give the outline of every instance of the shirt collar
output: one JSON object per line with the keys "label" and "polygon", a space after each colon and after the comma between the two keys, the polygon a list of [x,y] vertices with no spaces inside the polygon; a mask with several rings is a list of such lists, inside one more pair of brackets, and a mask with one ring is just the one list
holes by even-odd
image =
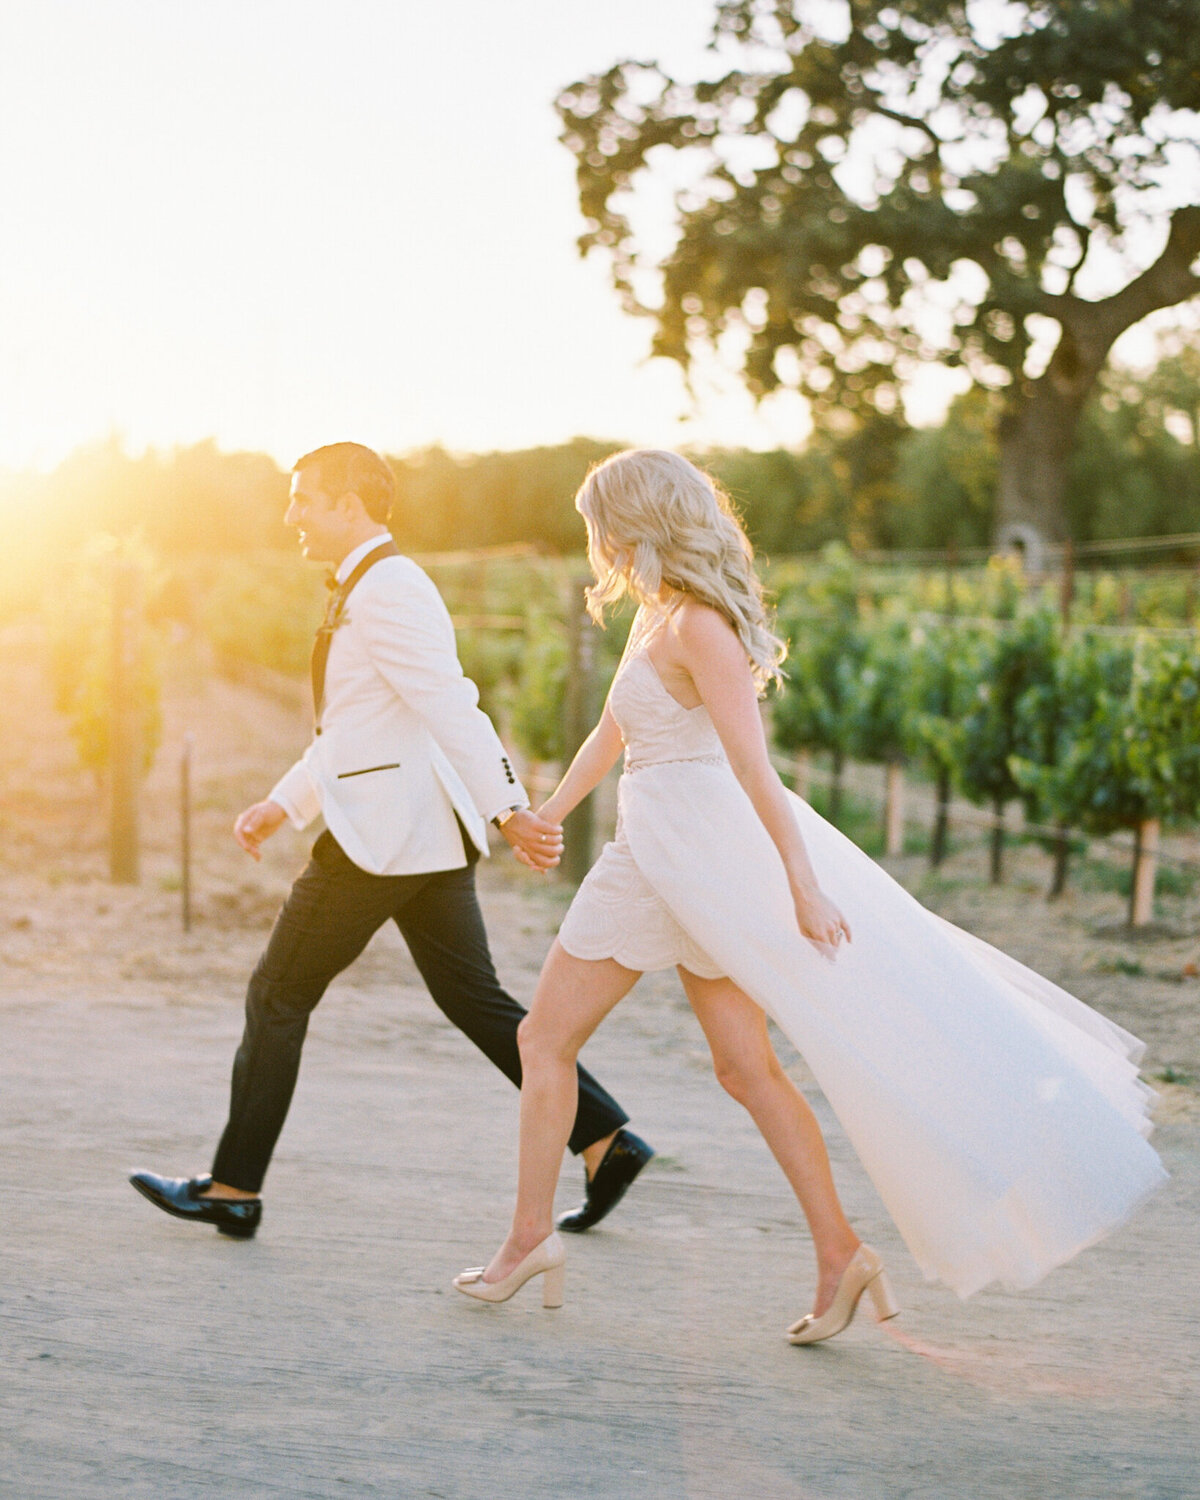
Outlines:
{"label": "shirt collar", "polygon": [[358,563],[371,552],[391,538],[387,531],[370,538],[350,552],[339,565],[336,571],[336,581],[339,585],[344,583]]}

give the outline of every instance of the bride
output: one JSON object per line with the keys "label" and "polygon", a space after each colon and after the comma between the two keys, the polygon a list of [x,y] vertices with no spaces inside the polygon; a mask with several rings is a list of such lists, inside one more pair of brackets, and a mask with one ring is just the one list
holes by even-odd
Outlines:
{"label": "bride", "polygon": [[602,716],[539,816],[559,824],[625,754],[616,834],[579,889],[547,958],[519,1039],[523,1071],[517,1201],[509,1234],[488,1265],[461,1273],[454,1286],[476,1299],[500,1303],[540,1273],[546,1306],[562,1305],[565,1251],[553,1223],[553,1196],[576,1105],[576,1057],[590,1035],[644,971],[675,966],[709,1044],[718,1081],[748,1110],[796,1195],[813,1239],[817,1280],[813,1309],[787,1331],[791,1343],[811,1344],[842,1331],[865,1292],[882,1320],[898,1312],[881,1259],[845,1219],[816,1117],[778,1063],[766,1029],[769,1015],[803,1054],[920,1268],[965,1296],[994,1281],[1024,1289],[1120,1224],[1166,1175],[1146,1140],[1151,1092],[1138,1078],[1139,1041],[1032,971],[925,910],[880,868],[782,785],[769,760],[757,698],[778,675],[785,646],[771,631],[748,542],[725,495],[693,464],[668,451],[640,450],[617,454],[591,471],[575,501],[587,524],[593,618],[627,593],[641,606]]}

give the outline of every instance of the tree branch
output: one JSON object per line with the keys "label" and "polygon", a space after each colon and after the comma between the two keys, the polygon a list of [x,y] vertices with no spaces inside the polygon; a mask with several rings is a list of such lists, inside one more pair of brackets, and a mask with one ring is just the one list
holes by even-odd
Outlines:
{"label": "tree branch", "polygon": [[1089,388],[1117,337],[1155,310],[1175,305],[1200,294],[1200,278],[1190,267],[1200,254],[1200,206],[1176,210],[1166,244],[1158,260],[1119,292],[1102,301],[1083,300],[1070,291],[1060,294],[1043,292],[1039,299],[1041,311],[1059,322],[1065,336],[1046,374],[1050,379]]}
{"label": "tree branch", "polygon": [[1084,264],[1088,256],[1092,235],[1092,230],[1090,226],[1083,226],[1075,225],[1076,230],[1080,243],[1080,252],[1075,264],[1070,270],[1066,290],[1068,295],[1073,294],[1076,277]]}
{"label": "tree branch", "polygon": [[875,101],[870,107],[872,112],[890,120],[906,128],[911,128],[919,131],[931,142],[936,150],[946,143],[926,122],[918,118],[911,117]]}
{"label": "tree branch", "polygon": [[1173,216],[1167,242],[1158,260],[1120,292],[1102,302],[1092,305],[1100,313],[1099,326],[1109,346],[1120,334],[1154,311],[1183,302],[1200,293],[1200,277],[1191,270],[1192,265],[1200,255],[1200,205],[1178,209]]}

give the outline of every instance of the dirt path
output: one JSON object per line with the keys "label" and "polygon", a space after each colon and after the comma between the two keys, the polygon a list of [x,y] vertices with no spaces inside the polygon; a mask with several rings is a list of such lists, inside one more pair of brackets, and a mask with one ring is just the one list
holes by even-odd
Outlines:
{"label": "dirt path", "polygon": [[[165,1219],[131,1193],[123,1174],[135,1164],[179,1172],[203,1168],[221,1121],[245,978],[305,844],[285,834],[257,870],[227,844],[228,821],[304,740],[304,710],[181,670],[168,710],[166,746],[193,730],[199,767],[198,926],[180,933],[171,816],[174,760],[164,752],[148,790],[146,877],[132,892],[105,883],[100,817],[45,699],[32,634],[0,636],[0,689],[13,717],[0,745],[0,1025],[0,1210],[6,1230],[0,1240],[0,1495],[17,1497],[384,1496],[738,1500],[742,1497],[1177,1500],[1198,1494],[1200,1371],[1193,1338],[1200,1271],[1200,1112],[1194,1087],[1167,1085],[1157,1138],[1173,1182],[1121,1233],[1023,1296],[987,1292],[965,1305],[921,1281],[817,1095],[851,1216],[892,1261],[905,1314],[885,1333],[866,1318],[828,1347],[793,1350],[779,1336],[811,1289],[808,1246],[783,1183],[748,1121],[712,1082],[703,1045],[673,979],[646,980],[594,1041],[588,1058],[662,1152],[609,1226],[571,1243],[566,1308],[547,1314],[530,1294],[496,1310],[457,1298],[448,1278],[487,1251],[501,1230],[514,1174],[516,1095],[437,1017],[397,939],[382,934],[315,1017],[296,1102],[271,1174],[265,1228],[247,1245]],[[1019,884],[989,893],[966,855],[926,893],[945,913],[1030,960],[1151,1040],[1148,1070],[1198,1071],[1198,983],[1183,975],[1196,939],[1158,938],[1132,947],[1094,930],[1120,899],[1081,895],[1053,915]],[[503,976],[524,995],[566,897],[496,863],[485,879],[485,905]],[[573,1201],[578,1181],[568,1168],[560,1201]],[[1014,880],[1041,879],[1031,862]]]}

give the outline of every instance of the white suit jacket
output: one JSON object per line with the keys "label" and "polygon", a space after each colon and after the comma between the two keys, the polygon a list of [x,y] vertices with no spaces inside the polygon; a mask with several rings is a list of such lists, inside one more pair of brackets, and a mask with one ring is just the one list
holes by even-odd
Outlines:
{"label": "white suit jacket", "polygon": [[[481,853],[487,854],[486,821],[504,809],[529,803],[489,718],[478,707],[478,689],[461,671],[451,619],[433,582],[412,559],[393,555],[374,564],[355,585],[329,647],[321,721],[307,750],[268,794],[300,830],[320,814],[346,855],[363,870],[380,875],[412,874],[463,867],[466,857],[455,814]],[[363,546],[343,562],[342,575],[372,548]]]}

